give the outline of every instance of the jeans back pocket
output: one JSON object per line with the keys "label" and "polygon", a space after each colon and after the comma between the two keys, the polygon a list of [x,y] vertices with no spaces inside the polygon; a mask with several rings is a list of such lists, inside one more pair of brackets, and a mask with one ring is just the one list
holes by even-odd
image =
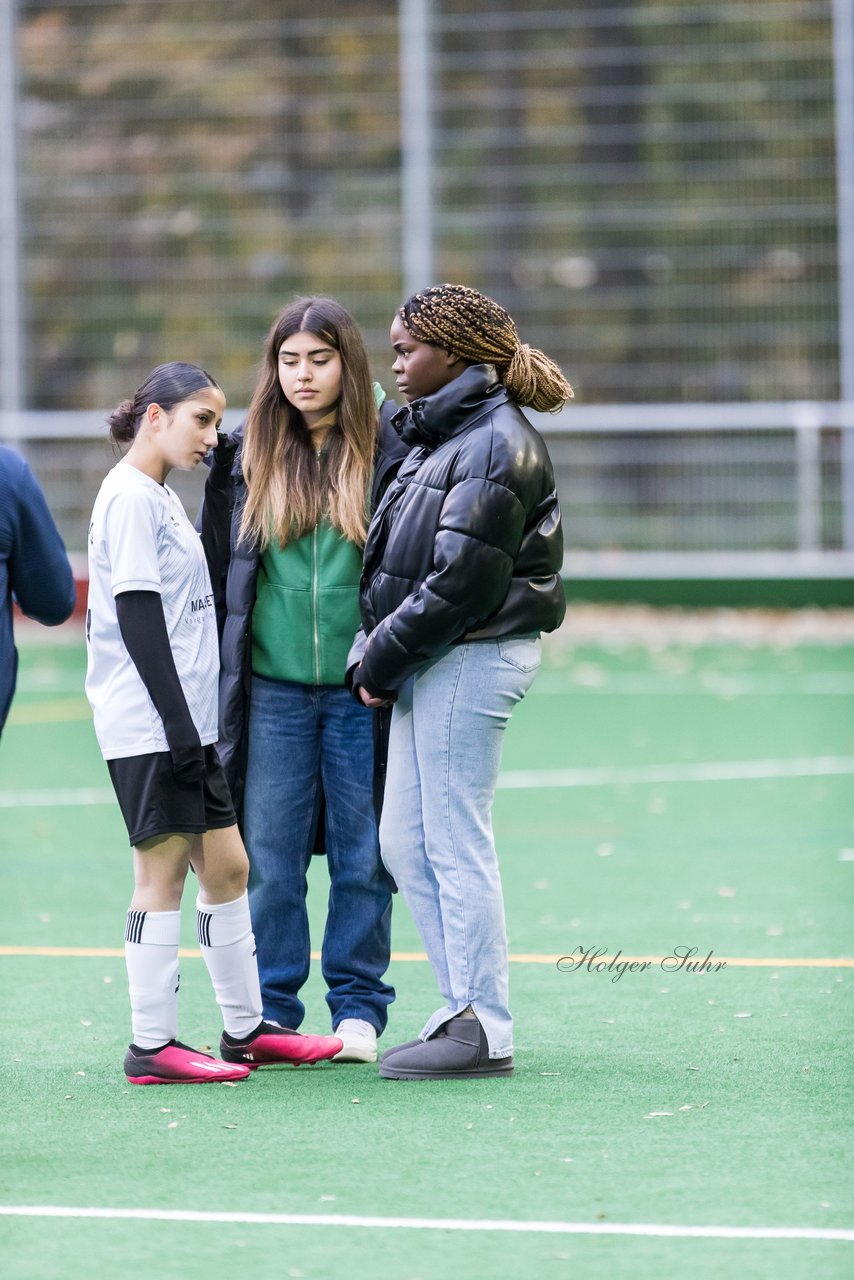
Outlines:
{"label": "jeans back pocket", "polygon": [[539,666],[541,659],[541,643],[538,635],[506,637],[498,639],[498,649],[500,657],[518,670],[525,672],[535,671]]}

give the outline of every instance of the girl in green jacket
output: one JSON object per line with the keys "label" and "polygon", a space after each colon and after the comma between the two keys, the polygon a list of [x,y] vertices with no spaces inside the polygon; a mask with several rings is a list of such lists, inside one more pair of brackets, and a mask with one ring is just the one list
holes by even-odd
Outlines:
{"label": "girl in green jacket", "polygon": [[[383,979],[390,953],[391,882],[381,863],[372,791],[373,755],[372,711],[354,701],[344,684],[347,653],[360,624],[358,594],[378,436],[378,406],[362,338],[350,314],[331,298],[302,298],[282,310],[267,336],[260,375],[243,430],[242,449],[232,473],[232,567],[242,561],[255,567],[251,627],[251,684],[241,760],[245,758],[244,832],[251,868],[249,893],[266,1019],[297,1029],[306,1013],[299,994],[309,974],[310,944],[306,906],[307,870],[316,843],[320,810],[331,885],[321,956],[333,1029],[344,1042],[338,1061],[374,1062],[394,991]],[[224,636],[228,640],[234,593],[229,578]]]}

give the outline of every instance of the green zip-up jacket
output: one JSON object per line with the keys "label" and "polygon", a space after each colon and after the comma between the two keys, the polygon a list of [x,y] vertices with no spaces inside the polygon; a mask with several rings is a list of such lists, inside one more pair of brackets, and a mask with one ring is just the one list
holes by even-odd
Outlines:
{"label": "green zip-up jacket", "polygon": [[347,652],[360,625],[359,588],[363,552],[327,521],[322,521],[316,528],[283,549],[274,543],[260,556],[252,621],[252,671],[259,676],[311,685],[344,685]]}

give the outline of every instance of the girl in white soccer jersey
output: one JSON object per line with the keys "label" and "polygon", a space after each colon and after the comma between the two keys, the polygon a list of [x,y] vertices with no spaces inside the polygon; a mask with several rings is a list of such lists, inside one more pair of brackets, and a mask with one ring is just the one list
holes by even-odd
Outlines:
{"label": "girl in white soccer jersey", "polygon": [[[331,1057],[343,1047],[340,1038],[303,1035],[264,1021],[247,895],[248,862],[238,831],[228,788],[213,748],[217,735],[218,640],[210,581],[201,544],[176,494],[164,483],[171,469],[192,470],[215,444],[226,401],[220,388],[206,372],[190,364],[172,363],[156,367],[136,393],[109,416],[112,437],[130,448],[104,480],[95,503],[89,535],[88,665],[86,691],[93,708],[96,732],[134,849],[135,889],[128,914],[125,945],[134,1035],[123,1064],[128,1081],[137,1084],[196,1083],[246,1078],[253,1067],[269,1063],[307,1063]],[[176,1039],[181,896],[190,866],[198,877],[197,920],[199,941],[224,1020],[219,1059],[194,1050]]]}

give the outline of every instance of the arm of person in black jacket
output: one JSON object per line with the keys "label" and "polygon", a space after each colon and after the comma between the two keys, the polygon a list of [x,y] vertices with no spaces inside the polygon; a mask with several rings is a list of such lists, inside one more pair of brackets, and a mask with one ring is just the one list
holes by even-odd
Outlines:
{"label": "arm of person in black jacket", "polygon": [[9,565],[9,579],[16,601],[25,615],[49,626],[59,625],[71,615],[76,601],[76,593],[72,571],[60,536],[35,476],[23,460],[18,481],[16,530]]}
{"label": "arm of person in black jacket", "polygon": [[201,538],[211,580],[220,632],[225,612],[225,587],[231,551],[230,545],[232,512],[233,484],[231,473],[234,456],[238,446],[238,440],[219,431],[217,445],[206,461],[209,466],[202,503],[196,521],[196,528]]}
{"label": "arm of person in black jacket", "polygon": [[[444,496],[434,533],[433,566],[423,582],[367,636],[365,652],[352,678],[370,692],[396,689],[428,661],[446,652],[456,641],[498,611],[507,596],[529,515],[534,512],[552,471],[542,445],[529,429],[494,436],[487,452],[481,435],[472,432],[455,464],[456,481]],[[406,508],[394,523],[392,539],[403,539],[408,532]]]}
{"label": "arm of person in black jacket", "polygon": [[204,774],[204,752],[178,676],[170,643],[160,595],[156,592],[136,590],[121,593],[115,597],[117,617],[123,642],[163,723],[175,777],[184,784],[200,782]]}
{"label": "arm of person in black jacket", "polygon": [[422,584],[372,631],[352,680],[371,693],[396,689],[424,663],[446,651],[459,638],[497,610],[506,597],[525,527],[526,509],[516,491],[501,481],[472,475],[455,484],[446,495],[434,538],[433,569]]}
{"label": "arm of person in black jacket", "polygon": [[357,680],[356,675],[366,648],[367,638],[364,630],[361,626],[355,636],[348,655],[345,674],[345,685],[357,700],[367,706],[375,709],[380,707],[389,706],[398,699],[396,691],[378,690],[371,690]]}

